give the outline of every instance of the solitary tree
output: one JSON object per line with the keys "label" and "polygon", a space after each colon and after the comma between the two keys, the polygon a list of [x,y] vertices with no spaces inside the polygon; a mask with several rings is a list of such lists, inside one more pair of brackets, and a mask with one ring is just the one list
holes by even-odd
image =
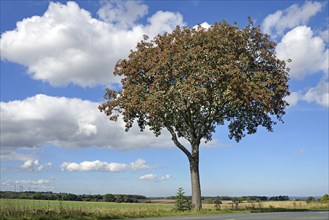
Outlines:
{"label": "solitary tree", "polygon": [[[287,105],[283,98],[288,95],[288,71],[285,66],[285,62],[278,59],[275,53],[275,43],[271,41],[268,35],[261,33],[260,28],[254,26],[251,20],[244,29],[239,29],[237,25],[231,25],[225,22],[219,22],[206,29],[200,26],[194,28],[178,27],[171,33],[166,33],[157,36],[151,41],[146,35],[143,40],[137,44],[136,50],[132,51],[127,59],[119,60],[114,68],[114,74],[122,77],[122,90],[118,91],[107,89],[105,95],[106,102],[102,103],[99,107],[111,120],[117,120],[119,115],[123,115],[127,132],[136,120],[142,132],[147,127],[153,131],[156,136],[160,135],[163,128],[168,130],[174,143],[187,157],[190,164],[190,168],[192,191],[192,204],[195,209],[201,209],[201,196],[199,172],[199,147],[202,140],[206,142],[212,140],[212,134],[217,126],[227,124],[229,131],[229,137],[238,141],[247,134],[254,134],[260,125],[270,131],[277,120],[282,121],[284,110]],[[179,141],[180,136],[190,143],[191,151]]]}

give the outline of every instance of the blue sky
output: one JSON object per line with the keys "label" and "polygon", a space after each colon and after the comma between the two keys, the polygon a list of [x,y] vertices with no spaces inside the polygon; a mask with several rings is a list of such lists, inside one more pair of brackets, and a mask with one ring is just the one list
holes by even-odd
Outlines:
{"label": "blue sky", "polygon": [[329,102],[328,69],[328,1],[110,1],[5,1],[1,1],[1,190],[29,190],[63,192],[82,194],[129,193],[150,196],[165,196],[174,195],[178,187],[183,187],[187,194],[191,194],[188,162],[186,156],[172,144],[169,134],[165,132],[157,138],[149,131],[141,132],[135,127],[125,134],[123,121],[111,122],[97,109],[106,87],[117,87],[120,80],[111,74],[116,61],[127,56],[144,34],[153,35],[171,31],[176,25],[192,27],[199,23],[205,27],[223,19],[232,24],[235,20],[242,27],[246,26],[249,15],[277,43],[276,54],[282,60],[293,59],[288,65],[291,70],[289,83],[291,94],[287,99],[290,104],[284,117],[285,124],[278,123],[271,134],[261,127],[256,134],[246,137],[238,143],[228,138],[227,128],[219,126],[213,136],[215,140],[201,146],[200,163],[202,194],[214,196],[223,195],[235,196],[250,195],[264,195],[317,196],[328,193],[328,114]]}

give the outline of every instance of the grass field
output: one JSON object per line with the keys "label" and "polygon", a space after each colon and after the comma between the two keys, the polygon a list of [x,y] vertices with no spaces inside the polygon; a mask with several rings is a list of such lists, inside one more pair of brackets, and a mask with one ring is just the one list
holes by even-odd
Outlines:
{"label": "grass field", "polygon": [[174,211],[174,206],[173,201],[163,200],[152,201],[152,203],[119,203],[97,202],[81,202],[59,201],[31,200],[9,199],[0,199],[0,219],[107,219],[130,218],[144,217],[167,216],[207,214],[237,212],[249,212],[272,211],[305,210],[329,209],[329,204],[319,203],[307,203],[303,201],[270,202],[250,203],[245,202],[238,205],[238,209],[232,206],[232,202],[228,201],[224,201],[220,211],[216,211],[213,204],[203,204],[203,210],[199,212],[178,212]]}

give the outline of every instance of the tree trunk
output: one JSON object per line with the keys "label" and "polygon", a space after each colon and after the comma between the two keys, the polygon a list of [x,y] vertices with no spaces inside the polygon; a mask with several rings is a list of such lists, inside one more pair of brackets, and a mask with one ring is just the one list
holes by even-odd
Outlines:
{"label": "tree trunk", "polygon": [[200,177],[199,174],[199,157],[198,152],[197,154],[192,156],[190,159],[190,170],[191,178],[192,196],[192,209],[199,210],[202,208],[201,197]]}
{"label": "tree trunk", "polygon": [[200,139],[196,139],[191,143],[192,145],[192,152],[190,152],[179,142],[176,134],[173,128],[169,126],[166,126],[167,130],[171,133],[173,142],[174,142],[177,147],[184,152],[188,159],[190,164],[191,183],[192,193],[192,208],[196,210],[200,210],[202,208],[201,197],[200,177],[199,176],[199,151]]}

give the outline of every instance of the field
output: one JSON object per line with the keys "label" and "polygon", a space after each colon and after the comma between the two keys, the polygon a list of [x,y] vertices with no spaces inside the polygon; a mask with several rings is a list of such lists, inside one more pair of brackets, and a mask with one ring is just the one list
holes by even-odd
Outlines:
{"label": "field", "polygon": [[108,219],[129,218],[144,217],[165,216],[207,214],[238,212],[250,212],[273,211],[304,210],[329,209],[329,204],[320,203],[316,202],[308,204],[304,201],[267,202],[253,202],[255,203],[246,202],[240,203],[238,207],[233,206],[231,201],[224,201],[221,206],[221,210],[215,210],[214,205],[212,204],[203,204],[203,210],[199,212],[178,212],[174,211],[174,201],[162,200],[153,201],[150,203],[119,203],[97,202],[81,202],[59,201],[32,200],[10,199],[0,199],[0,219]]}

